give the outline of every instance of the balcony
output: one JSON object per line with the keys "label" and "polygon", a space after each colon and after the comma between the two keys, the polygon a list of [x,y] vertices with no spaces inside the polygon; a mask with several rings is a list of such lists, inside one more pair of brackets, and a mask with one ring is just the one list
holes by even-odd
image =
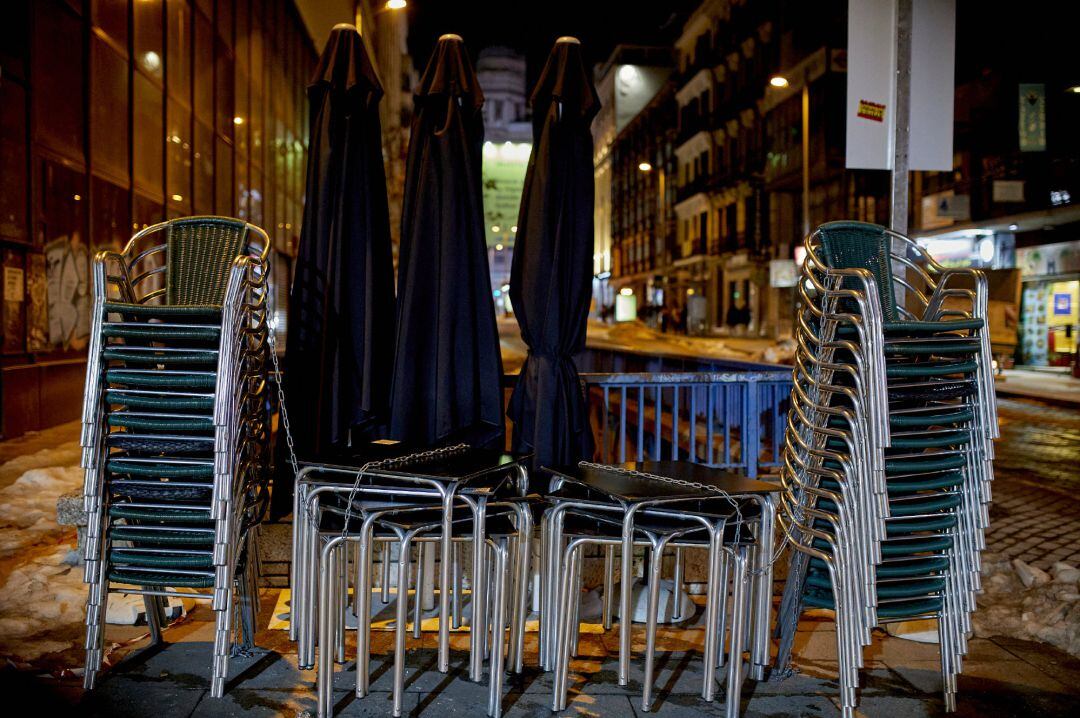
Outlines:
{"label": "balcony", "polygon": [[696,194],[708,191],[708,176],[702,175],[689,182],[684,184],[679,187],[676,193],[676,202],[682,202]]}

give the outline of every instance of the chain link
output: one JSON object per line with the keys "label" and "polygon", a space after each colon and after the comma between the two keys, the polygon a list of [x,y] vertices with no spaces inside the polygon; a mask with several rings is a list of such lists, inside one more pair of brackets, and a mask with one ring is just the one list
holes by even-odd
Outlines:
{"label": "chain link", "polygon": [[[578,466],[584,468],[605,471],[610,473],[666,483],[685,487],[716,494],[720,497],[726,499],[734,508],[737,521],[736,525],[735,540],[738,541],[743,523],[740,503],[726,491],[718,487],[700,482],[692,481],[635,470],[622,467],[586,461],[580,461]],[[757,576],[764,574],[778,561],[788,543],[788,538],[785,532],[783,539],[768,562],[758,569],[748,571],[748,575]]]}
{"label": "chain link", "polygon": [[279,410],[289,455],[290,464],[293,470],[294,483],[299,473],[298,461],[296,456],[293,438],[290,427],[283,388],[282,375],[277,354],[276,330],[277,326],[276,314],[270,311],[269,324],[268,340],[279,404]]}
{"label": "chain link", "polygon": [[449,446],[417,451],[403,456],[394,457],[365,463],[357,472],[353,485],[348,497],[344,514],[344,523],[341,534],[343,538],[347,536],[355,497],[359,490],[361,482],[366,473],[380,469],[420,463],[433,459],[461,453],[471,447],[467,444],[461,443]]}

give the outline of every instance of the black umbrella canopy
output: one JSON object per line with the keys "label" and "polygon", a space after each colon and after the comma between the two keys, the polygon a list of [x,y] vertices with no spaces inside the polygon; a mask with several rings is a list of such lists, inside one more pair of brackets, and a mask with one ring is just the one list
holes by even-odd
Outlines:
{"label": "black umbrella canopy", "polygon": [[503,442],[502,367],[488,265],[481,190],[482,93],[460,37],[450,35],[441,37],[416,91],[406,169],[398,279],[397,338],[393,377],[391,436],[413,444],[426,445],[457,442],[500,448]]}
{"label": "black umbrella canopy", "polygon": [[[313,454],[367,435],[389,420],[389,388],[395,320],[392,249],[378,107],[383,91],[356,27],[340,24],[333,29],[308,88],[310,131],[303,223],[290,298],[290,317],[286,356],[285,401],[298,454]],[[288,492],[275,492],[275,508],[288,497]],[[279,451],[279,468],[285,463]]]}
{"label": "black umbrella canopy", "polygon": [[561,38],[554,46],[530,99],[533,108],[534,142],[525,181],[511,271],[510,298],[529,352],[507,411],[514,424],[513,449],[533,452],[537,466],[568,464],[591,456],[593,443],[585,403],[572,356],[585,348],[587,318],[591,297],[594,202],[592,120],[601,105],[582,57],[580,44],[574,38]]}

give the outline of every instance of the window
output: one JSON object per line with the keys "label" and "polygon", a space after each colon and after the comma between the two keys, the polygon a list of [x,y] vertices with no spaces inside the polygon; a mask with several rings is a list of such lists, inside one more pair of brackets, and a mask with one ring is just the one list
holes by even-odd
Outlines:
{"label": "window", "polygon": [[162,0],[139,0],[133,4],[134,38],[134,57],[136,68],[159,82],[163,81],[164,73]]}
{"label": "window", "polygon": [[125,48],[128,42],[128,17],[127,13],[128,5],[127,0],[93,0],[91,15],[93,24],[98,27],[115,42]]}
{"label": "window", "polygon": [[22,86],[12,81],[0,81],[0,238],[27,243],[29,239],[27,227],[27,144],[26,91]]}
{"label": "window", "polygon": [[192,153],[191,112],[186,106],[170,98],[167,103],[166,124],[166,187],[167,203],[186,214],[190,214],[192,205]]}
{"label": "window", "polygon": [[35,13],[33,54],[34,107],[36,137],[53,150],[80,163],[84,160],[84,146],[83,133],[85,125],[84,105],[85,101],[83,75],[84,38],[81,21],[58,0],[42,0],[34,3]]}
{"label": "window", "polygon": [[91,178],[91,204],[93,211],[91,217],[91,245],[95,252],[104,249],[117,251],[121,250],[131,234],[129,204],[129,190],[97,176]]}
{"label": "window", "polygon": [[214,64],[212,59],[213,47],[213,31],[212,24],[201,13],[196,13],[194,27],[194,111],[196,118],[208,124],[213,124],[214,110]]}
{"label": "window", "polygon": [[119,182],[126,185],[129,181],[129,159],[130,145],[128,124],[126,120],[128,113],[128,60],[98,36],[91,36],[90,81],[90,137],[91,159],[96,170],[105,172]]}
{"label": "window", "polygon": [[164,192],[163,184],[164,140],[163,101],[161,88],[141,73],[136,72],[132,75],[134,80],[133,145],[133,160],[134,182],[136,187],[156,196],[163,196]]}
{"label": "window", "polygon": [[193,210],[196,214],[209,214],[213,212],[214,202],[214,150],[212,130],[201,122],[196,121],[194,125],[194,150],[193,161],[194,165],[193,196],[194,203]]}
{"label": "window", "polygon": [[167,66],[168,94],[188,104],[191,100],[191,67],[192,33],[191,12],[187,0],[168,0],[167,9],[167,30],[168,34],[167,51]]}

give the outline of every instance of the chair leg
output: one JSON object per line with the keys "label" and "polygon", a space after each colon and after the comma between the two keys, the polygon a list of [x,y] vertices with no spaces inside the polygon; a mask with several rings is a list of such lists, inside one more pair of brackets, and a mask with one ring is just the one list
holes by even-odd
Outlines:
{"label": "chair leg", "polygon": [[683,583],[683,565],[682,548],[676,547],[674,552],[673,591],[673,600],[674,604],[672,618],[675,621],[681,621],[685,617],[682,615],[683,595],[684,588]]}
{"label": "chair leg", "polygon": [[[564,561],[565,571],[561,581],[561,589],[558,594],[559,608],[554,617],[554,625],[556,633],[556,645],[553,666],[555,672],[552,711],[564,710],[567,703],[572,611],[571,603],[575,598],[571,589],[576,583],[576,575],[580,568],[580,547],[571,547]],[[551,579],[558,580],[559,576]]]}
{"label": "chair leg", "polygon": [[380,596],[382,604],[386,606],[390,601],[391,552],[391,543],[383,540],[381,552]]}
{"label": "chair leg", "polygon": [[614,569],[615,545],[605,546],[602,606],[602,622],[604,630],[610,630],[612,626],[613,611],[614,603]]}
{"label": "chair leg", "polygon": [[718,622],[721,585],[719,580],[720,568],[720,557],[722,553],[723,525],[712,534],[709,551],[709,570],[707,582],[707,595],[705,624],[707,628],[705,632],[705,642],[703,654],[703,682],[702,699],[708,702],[713,702],[715,697],[715,679],[717,648],[717,643],[723,643],[723,634],[718,635],[714,628]]}
{"label": "chair leg", "polygon": [[460,542],[452,545],[452,584],[453,588],[451,609],[452,613],[452,628],[459,629],[462,624],[462,602],[463,580],[461,546]]}
{"label": "chair leg", "polygon": [[426,543],[422,541],[417,541],[417,564],[415,582],[413,627],[412,631],[414,640],[421,638],[421,629],[423,605],[423,598],[425,587],[425,565],[424,567],[426,548]]}
{"label": "chair leg", "polygon": [[398,571],[397,576],[398,588],[396,608],[394,665],[393,666],[393,705],[392,714],[397,718],[401,715],[402,710],[404,687],[405,651],[408,614],[407,590],[409,582],[410,553],[412,534],[405,534],[402,538],[399,546]]}
{"label": "chair leg", "polygon": [[493,595],[492,626],[493,630],[490,677],[488,715],[494,718],[501,717],[501,702],[504,673],[504,645],[505,633],[504,628],[506,615],[508,572],[508,553],[507,540],[503,537],[494,548],[495,577]]}
{"label": "chair leg", "polygon": [[[368,694],[370,670],[370,622],[371,618],[370,603],[372,576],[372,567],[370,562],[362,559],[365,554],[370,555],[374,550],[371,526],[366,521],[360,535],[361,554],[360,571],[357,582],[358,590],[367,597],[364,608],[357,617],[356,639],[357,649],[356,685],[355,690],[357,697],[362,697]],[[383,542],[382,553],[384,560],[387,559],[389,542]],[[389,582],[388,577],[384,579],[383,587],[387,586]]]}
{"label": "chair leg", "polygon": [[337,583],[332,605],[337,614],[336,629],[333,635],[334,641],[335,661],[342,665],[345,661],[345,637],[346,615],[349,603],[348,584],[348,566],[351,547],[347,543],[337,548],[335,564],[337,575]]}
{"label": "chair leg", "polygon": [[486,503],[480,500],[475,507],[473,534],[473,581],[471,601],[470,669],[469,678],[475,682],[482,682],[484,649],[485,645],[484,630],[486,623],[485,609],[486,605],[485,580],[487,576],[485,531],[486,517]]}
{"label": "chair leg", "polygon": [[156,645],[162,642],[162,614],[158,596],[143,595],[144,610],[150,635],[151,644]]}
{"label": "chair leg", "polygon": [[521,524],[518,531],[516,561],[513,565],[516,571],[515,590],[514,601],[516,605],[514,612],[511,635],[512,639],[512,655],[511,670],[517,674],[523,671],[524,653],[525,624],[529,614],[529,587],[531,576],[532,527],[530,514],[526,508],[521,514]]}
{"label": "chair leg", "polygon": [[747,606],[747,560],[745,547],[739,547],[734,558],[733,599],[730,646],[725,701],[725,718],[735,718],[739,715],[741,704],[742,670],[742,655]]}
{"label": "chair leg", "polygon": [[652,549],[652,560],[650,568],[646,622],[646,637],[645,660],[642,693],[642,710],[646,712],[650,711],[652,700],[657,626],[659,606],[659,595],[662,572],[664,546],[666,542],[661,541],[655,544]]}
{"label": "chair leg", "polygon": [[100,561],[99,575],[98,579],[100,583],[90,593],[100,593],[99,599],[96,603],[87,605],[86,634],[86,663],[84,675],[84,690],[92,690],[95,686],[97,677],[102,665],[105,626],[107,611],[108,587],[105,569],[105,561]]}
{"label": "chair leg", "polygon": [[728,607],[729,575],[730,558],[727,551],[722,551],[719,560],[720,566],[718,588],[718,604],[719,622],[716,634],[718,638],[717,645],[717,655],[715,664],[718,668],[722,668],[726,665],[725,640],[727,629]]}
{"label": "chair leg", "polygon": [[317,706],[317,718],[329,718],[332,711],[332,688],[334,668],[334,636],[337,630],[335,625],[338,615],[334,608],[334,588],[337,584],[336,549],[340,542],[332,539],[322,550],[318,568],[320,585],[316,615],[319,629],[318,635]]}

